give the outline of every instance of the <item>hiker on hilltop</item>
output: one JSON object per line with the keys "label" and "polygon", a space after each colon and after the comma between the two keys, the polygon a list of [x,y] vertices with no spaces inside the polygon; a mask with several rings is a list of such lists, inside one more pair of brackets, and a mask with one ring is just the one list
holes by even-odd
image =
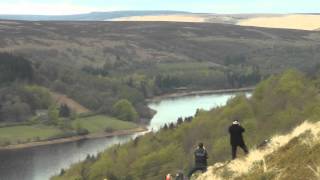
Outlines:
{"label": "hiker on hilltop", "polygon": [[194,172],[199,171],[205,172],[207,169],[207,163],[208,155],[207,151],[204,146],[203,143],[199,143],[198,147],[197,148],[194,153],[195,159],[195,167],[189,172],[188,177],[190,178]]}
{"label": "hiker on hilltop", "polygon": [[232,159],[235,159],[236,157],[237,148],[238,146],[242,148],[245,153],[248,154],[249,152],[247,147],[243,139],[243,135],[242,135],[245,131],[245,130],[240,124],[238,120],[235,120],[229,128],[230,137],[230,141],[232,148]]}

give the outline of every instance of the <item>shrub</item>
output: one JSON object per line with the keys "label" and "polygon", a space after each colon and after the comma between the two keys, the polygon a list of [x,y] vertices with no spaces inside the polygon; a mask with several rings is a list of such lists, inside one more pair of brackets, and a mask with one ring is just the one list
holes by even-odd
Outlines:
{"label": "shrub", "polygon": [[113,107],[113,112],[116,117],[122,120],[129,121],[137,121],[138,119],[138,114],[131,102],[125,99],[122,99],[115,103]]}
{"label": "shrub", "polygon": [[107,127],[105,130],[106,133],[111,133],[115,131],[115,129],[110,127]]}
{"label": "shrub", "polygon": [[81,128],[77,129],[76,133],[77,131],[77,135],[81,135],[81,136],[89,134],[89,130],[85,128]]}

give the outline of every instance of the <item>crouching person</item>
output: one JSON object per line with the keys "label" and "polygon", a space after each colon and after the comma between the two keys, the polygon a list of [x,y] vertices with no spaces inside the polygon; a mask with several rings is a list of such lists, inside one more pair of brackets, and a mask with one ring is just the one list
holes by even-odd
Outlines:
{"label": "crouching person", "polygon": [[199,143],[199,144],[197,148],[194,153],[195,159],[195,165],[193,169],[189,172],[188,177],[189,179],[192,175],[192,174],[196,172],[196,171],[200,171],[205,172],[207,169],[207,163],[208,155],[207,151],[204,146],[203,143]]}

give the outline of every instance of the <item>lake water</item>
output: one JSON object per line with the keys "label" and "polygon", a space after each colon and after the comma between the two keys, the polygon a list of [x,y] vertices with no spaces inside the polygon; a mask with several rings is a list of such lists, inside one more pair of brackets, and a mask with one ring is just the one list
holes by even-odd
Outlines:
{"label": "lake water", "polygon": [[[82,140],[77,142],[73,142],[30,148],[21,150],[7,151],[0,151],[0,180],[47,180],[52,176],[60,172],[61,168],[67,168],[72,164],[84,160],[88,154],[95,155],[113,145],[126,142],[144,133],[138,133],[133,135],[119,136],[98,139]],[[169,99],[165,99],[158,102],[153,102],[149,104],[149,107],[157,111],[157,113],[153,118],[150,123],[149,129],[156,130],[167,123],[175,122],[180,117],[193,116],[198,108],[208,110],[214,107],[224,105],[228,99],[234,96],[234,92],[233,94],[215,94],[199,96],[191,96]]]}

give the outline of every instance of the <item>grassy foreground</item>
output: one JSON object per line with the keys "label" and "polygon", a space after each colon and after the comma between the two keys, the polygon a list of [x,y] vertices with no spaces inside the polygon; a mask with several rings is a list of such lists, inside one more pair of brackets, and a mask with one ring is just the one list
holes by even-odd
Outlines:
{"label": "grassy foreground", "polygon": [[127,122],[116,119],[108,116],[98,115],[89,117],[76,119],[71,122],[71,127],[74,129],[66,130],[62,130],[56,126],[51,126],[42,124],[32,125],[25,125],[8,127],[4,127],[0,128],[0,146],[5,146],[19,144],[27,143],[50,139],[54,137],[59,137],[59,136],[63,137],[63,134],[73,132],[79,127],[86,129],[91,133],[103,133],[107,128],[111,132],[122,130],[133,129],[139,126],[131,122]]}

